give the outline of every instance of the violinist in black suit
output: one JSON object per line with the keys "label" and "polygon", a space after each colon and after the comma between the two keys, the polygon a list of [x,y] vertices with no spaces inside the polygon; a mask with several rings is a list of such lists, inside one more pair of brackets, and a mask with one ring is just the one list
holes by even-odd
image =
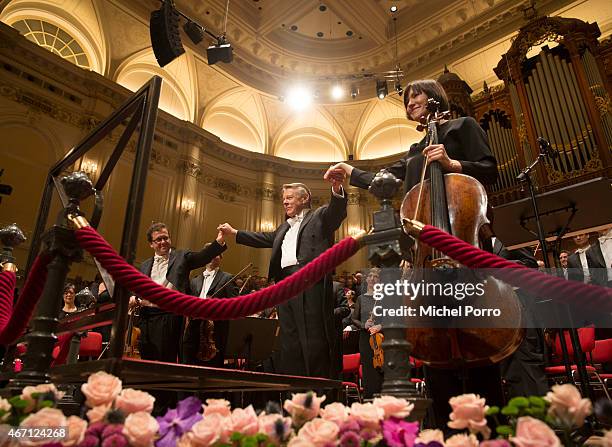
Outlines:
{"label": "violinist in black suit", "polygon": [[[223,367],[229,327],[228,321],[217,320],[211,323],[200,319],[189,319],[186,326],[181,349],[181,359],[183,363],[206,366]],[[219,254],[209,263],[201,274],[191,279],[191,289],[193,294],[203,299],[210,297],[219,298],[230,298],[238,295],[238,288],[232,280],[232,275],[221,270],[220,266],[223,256]],[[209,341],[210,337],[214,342],[214,350]],[[212,329],[212,336],[207,332]],[[212,358],[208,357],[214,354]]]}
{"label": "violinist in black suit", "polygon": [[[269,269],[269,278],[278,281],[294,273],[334,244],[334,233],[346,216],[347,198],[342,187],[342,180],[333,180],[331,202],[315,210],[310,210],[311,194],[305,184],[297,183],[283,185],[283,205],[288,219],[274,231],[264,232],[237,231],[226,222],[218,227],[226,235],[235,235],[237,243],[259,248],[273,248]],[[334,320],[334,307],[335,303],[331,275],[327,275],[324,279],[313,285],[310,289],[279,306],[279,321],[281,330],[280,365],[279,372],[286,374],[331,378],[337,378],[339,374],[337,356],[339,342]]]}
{"label": "violinist in black suit", "polygon": [[[204,247],[201,251],[195,252],[188,250],[176,250],[171,248],[171,239],[166,225],[162,223],[153,223],[147,231],[147,240],[156,254],[152,257],[147,259],[140,266],[140,271],[150,277],[155,282],[166,287],[174,289],[187,294],[191,294],[189,279],[190,272],[195,269],[203,267],[226,249],[223,235],[220,231],[216,240]],[[183,329],[183,317],[160,309],[142,297],[140,315],[141,342],[140,351],[142,359],[170,362],[177,362],[181,337]],[[132,304],[137,300],[133,298]]]}

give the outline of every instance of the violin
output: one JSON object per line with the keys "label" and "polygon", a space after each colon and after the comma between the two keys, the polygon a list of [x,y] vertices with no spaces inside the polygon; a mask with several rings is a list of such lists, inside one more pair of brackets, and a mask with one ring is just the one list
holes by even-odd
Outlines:
{"label": "violin", "polygon": [[139,317],[140,304],[132,309],[128,311],[128,325],[126,333],[126,337],[124,345],[124,356],[126,357],[139,359],[141,358],[139,349],[140,343],[140,339],[141,331],[135,324],[135,318]]}
{"label": "violin", "polygon": [[[517,349],[523,338],[524,330],[520,329],[522,316],[520,303],[512,287],[488,275],[485,279],[473,277],[475,281],[483,283],[484,293],[473,305],[485,308],[499,308],[504,320],[497,319],[489,326],[503,329],[481,329],[488,325],[479,318],[479,328],[427,328],[424,323],[419,329],[414,327],[406,329],[406,337],[413,347],[413,355],[428,365],[440,368],[456,368],[482,366],[497,362],[510,355]],[[415,185],[404,197],[400,210],[402,222],[412,219],[437,227],[475,246],[479,245],[479,235],[484,225],[489,223],[486,217],[487,195],[483,185],[472,176],[454,173],[444,173],[439,161],[428,162],[425,156],[420,183]],[[461,270],[461,265],[425,244],[417,242],[410,281],[440,282],[440,276],[448,281],[453,274],[470,275],[471,271]],[[420,128],[427,131],[425,147],[438,143],[438,125],[451,117],[449,112],[439,112],[439,102],[431,97],[428,101],[428,114]],[[455,301],[454,297],[431,297],[426,297],[438,304],[450,300]],[[429,179],[424,178],[429,170]]]}
{"label": "violin", "polygon": [[[382,370],[384,363],[384,351],[382,347],[382,343],[384,340],[384,335],[380,332],[378,332],[370,335],[370,341],[369,339],[370,346],[373,352],[373,364],[374,368]],[[370,314],[370,320],[372,320],[372,314]]]}

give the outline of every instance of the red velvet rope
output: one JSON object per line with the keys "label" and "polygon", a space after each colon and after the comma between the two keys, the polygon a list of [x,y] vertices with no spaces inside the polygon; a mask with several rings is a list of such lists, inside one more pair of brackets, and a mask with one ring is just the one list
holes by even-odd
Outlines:
{"label": "red velvet rope", "polygon": [[346,238],[325,252],[294,274],[272,286],[250,294],[230,299],[211,298],[206,300],[168,289],[155,283],[148,277],[130,265],[90,226],[77,230],[75,234],[80,246],[97,259],[116,281],[132,292],[156,304],[162,309],[173,313],[201,319],[216,320],[224,320],[241,318],[280,304],[312,286],[326,274],[357,252],[359,248],[358,242],[352,238]]}
{"label": "red velvet rope", "polygon": [[0,333],[4,330],[10,319],[13,311],[14,291],[16,283],[16,276],[14,272],[6,271],[2,271],[0,274]]}
{"label": "red velvet rope", "polygon": [[[47,266],[51,259],[49,253],[41,253],[36,259],[34,263],[14,308],[5,326],[0,326],[0,345],[7,345],[11,344],[20,337],[26,328],[29,322],[35,307],[42,293],[47,276]],[[11,307],[12,309],[13,295],[12,290],[10,296]],[[3,293],[0,298],[3,302],[5,298]],[[14,284],[12,289],[14,292]],[[5,305],[2,309],[6,309]]]}
{"label": "red velvet rope", "polygon": [[581,304],[594,308],[602,312],[612,312],[612,289],[573,281],[568,281],[562,278],[543,273],[535,269],[529,268],[504,259],[473,246],[431,225],[426,225],[420,235],[419,240],[441,251],[453,259],[470,268],[481,268],[494,269],[491,274],[514,286],[519,287],[536,296],[543,296],[560,301],[575,302],[579,300]]}

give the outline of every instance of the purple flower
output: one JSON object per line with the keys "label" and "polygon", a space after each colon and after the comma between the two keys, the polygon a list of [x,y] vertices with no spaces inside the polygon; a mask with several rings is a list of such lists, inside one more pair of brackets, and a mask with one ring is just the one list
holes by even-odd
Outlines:
{"label": "purple flower", "polygon": [[123,429],[123,425],[121,424],[112,424],[108,425],[103,429],[101,434],[101,438],[104,439],[113,435],[114,434],[122,434]]}
{"label": "purple flower", "polygon": [[97,422],[96,422],[89,425],[86,431],[86,435],[91,435],[96,437],[99,438],[102,434],[104,430],[107,426],[107,424],[101,421]]}
{"label": "purple flower", "polygon": [[418,422],[407,422],[401,419],[392,417],[382,422],[382,427],[384,439],[389,447],[413,447],[419,431],[419,426]]}
{"label": "purple flower", "polygon": [[79,447],[97,447],[99,444],[99,437],[96,435],[86,433],[86,434],[83,440],[78,446]]}
{"label": "purple flower", "polygon": [[203,418],[200,412],[202,405],[201,401],[195,397],[191,396],[179,402],[176,409],[171,409],[162,417],[156,417],[159,424],[159,430],[160,438],[155,442],[156,447],[174,447],[182,435],[190,430],[192,426]]}
{"label": "purple flower", "polygon": [[102,447],[128,447],[128,442],[124,435],[118,433],[114,433],[106,438],[102,441]]}
{"label": "purple flower", "polygon": [[342,434],[348,431],[357,432],[359,432],[361,428],[360,424],[355,420],[350,420],[343,423],[342,424],[339,428],[339,433]]}
{"label": "purple flower", "polygon": [[341,436],[340,441],[340,447],[360,447],[361,444],[361,440],[358,434],[354,431],[345,431],[343,435]]}
{"label": "purple flower", "polygon": [[444,445],[437,441],[431,441],[427,443],[423,443],[419,442],[415,444],[414,443],[414,447],[444,447],[442,446]]}

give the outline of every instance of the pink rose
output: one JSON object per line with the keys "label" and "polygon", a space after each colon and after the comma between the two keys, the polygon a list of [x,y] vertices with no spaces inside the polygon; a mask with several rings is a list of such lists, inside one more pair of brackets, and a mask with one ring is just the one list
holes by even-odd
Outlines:
{"label": "pink rose", "polygon": [[437,429],[427,429],[421,431],[418,435],[414,442],[415,444],[421,442],[419,443],[427,444],[430,442],[437,442],[444,446],[445,444],[444,439],[444,435],[442,431]]}
{"label": "pink rose", "polygon": [[356,402],[352,404],[350,411],[350,419],[356,420],[362,424],[363,426],[371,429],[380,430],[380,421],[384,419],[384,411],[382,408],[378,407],[371,403],[360,404]]}
{"label": "pink rose", "polygon": [[81,390],[86,397],[86,404],[91,407],[112,403],[121,391],[122,383],[120,379],[103,371],[98,371],[97,373],[90,375],[87,382],[81,386]]}
{"label": "pink rose", "polygon": [[74,446],[80,443],[84,438],[88,423],[83,419],[79,417],[75,416],[71,416],[67,418],[67,438],[62,441],[62,445],[67,447]]}
{"label": "pink rose", "polygon": [[576,387],[572,384],[564,384],[562,385],[554,385],[544,398],[550,403],[548,414],[559,421],[563,425],[569,428],[574,427],[583,427],[585,419],[592,411],[592,405],[590,400],[582,397]]}
{"label": "pink rose", "polygon": [[485,405],[485,399],[475,394],[465,394],[452,398],[448,401],[453,409],[449,417],[448,427],[456,429],[463,429],[468,428],[471,433],[481,433],[487,440],[490,436],[491,430],[488,428],[485,414],[489,407]]}
{"label": "pink rose", "polygon": [[207,416],[192,426],[191,432],[189,433],[189,437],[192,446],[203,447],[209,446],[215,443],[227,443],[232,432],[231,421],[230,417],[225,417],[217,413],[214,413]]}
{"label": "pink rose", "polygon": [[128,440],[131,446],[138,447],[147,447],[152,446],[159,428],[159,425],[155,418],[151,416],[148,411],[140,411],[129,414],[125,420],[122,432]]}
{"label": "pink rose", "polygon": [[375,398],[373,402],[374,406],[381,408],[385,414],[385,418],[394,417],[403,419],[407,417],[411,412],[414,407],[415,406],[404,399],[396,398],[392,396],[382,396],[379,398]]}
{"label": "pink rose", "polygon": [[54,384],[49,383],[47,384],[40,384],[36,386],[27,386],[23,388],[20,398],[27,401],[27,405],[25,409],[25,413],[30,412],[35,409],[36,405],[36,399],[32,395],[35,393],[42,394],[52,392],[55,396],[56,401],[60,400],[64,395],[65,393],[57,390]]}
{"label": "pink rose", "polygon": [[126,414],[134,413],[143,411],[149,413],[153,410],[155,399],[152,395],[143,391],[129,388],[121,391],[121,392],[117,397],[115,401],[115,408],[120,409]]}
{"label": "pink rose", "polygon": [[10,437],[8,436],[9,432],[13,427],[7,424],[0,424],[0,447],[19,447],[19,443],[17,442],[16,438]]}
{"label": "pink rose", "polygon": [[[290,417],[284,417],[280,414],[266,414],[263,412],[258,416],[259,428],[259,432],[265,434],[269,437],[269,441],[276,445],[277,445],[286,440],[291,433],[291,426],[292,422]],[[282,433],[279,433],[279,427],[282,427]]]}
{"label": "pink rose", "polygon": [[297,436],[291,439],[288,445],[288,447],[312,447],[312,444],[310,440]]}
{"label": "pink rose", "polygon": [[548,425],[537,419],[527,416],[518,418],[516,429],[516,436],[509,438],[511,442],[518,447],[560,447],[561,443],[559,439]]}
{"label": "pink rose", "polygon": [[339,426],[348,419],[349,413],[349,409],[339,402],[335,402],[327,405],[324,408],[320,410],[321,416],[324,419],[335,423]]}
{"label": "pink rose", "polygon": [[257,434],[259,426],[257,415],[252,405],[249,405],[246,409],[238,408],[234,409],[231,415],[232,432],[238,432],[247,435],[252,435]]}
{"label": "pink rose", "polygon": [[601,447],[608,447],[612,446],[612,430],[607,430],[609,431],[604,431],[603,436],[591,436],[586,440],[585,445]]}
{"label": "pink rose", "polygon": [[231,407],[230,402],[224,399],[206,399],[206,405],[203,405],[204,413],[205,416],[210,414],[217,413],[223,416],[231,416]]}
{"label": "pink rose", "polygon": [[337,440],[339,432],[339,428],[335,423],[323,419],[317,418],[305,423],[298,433],[298,437],[310,441],[312,447],[323,447],[329,444],[334,444]]}
{"label": "pink rose", "polygon": [[[67,420],[62,411],[54,408],[43,408],[37,412],[29,415],[20,423],[20,428],[38,427],[36,428],[47,427],[52,428],[67,427]],[[33,446],[46,444],[51,442],[49,438],[42,438],[37,440],[32,439],[30,440],[22,440],[20,445]]]}
{"label": "pink rose", "polygon": [[291,400],[286,400],[284,404],[284,408],[291,416],[295,425],[299,427],[307,421],[316,417],[319,413],[321,403],[325,400],[326,396],[317,397],[316,393],[311,392],[307,393],[302,393],[294,394]]}
{"label": "pink rose", "polygon": [[111,408],[111,403],[107,403],[107,404],[96,406],[89,410],[88,410],[86,414],[89,421],[91,423],[102,421],[107,413]]}
{"label": "pink rose", "polygon": [[479,442],[475,435],[471,434],[470,435],[464,434],[457,434],[450,437],[445,443],[445,447],[479,447]]}
{"label": "pink rose", "polygon": [[10,416],[11,410],[11,405],[8,401],[7,399],[1,398],[0,399],[0,413],[4,412],[4,413],[0,418],[0,422],[6,421]]}
{"label": "pink rose", "polygon": [[178,441],[177,440],[176,447],[194,447],[194,446],[191,441],[191,435],[190,437],[191,432],[189,432],[184,434],[183,435]]}

